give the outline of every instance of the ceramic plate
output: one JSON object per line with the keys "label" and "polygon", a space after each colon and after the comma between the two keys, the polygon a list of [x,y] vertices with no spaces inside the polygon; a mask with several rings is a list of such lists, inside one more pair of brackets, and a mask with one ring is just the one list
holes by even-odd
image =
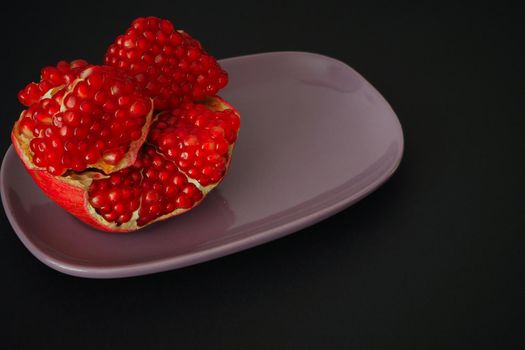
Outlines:
{"label": "ceramic plate", "polygon": [[8,219],[24,245],[42,262],[66,274],[95,278],[110,278],[140,275],[188,266],[246,249],[278,238],[317,222],[342,210],[374,190],[390,177],[399,164],[403,150],[403,136],[399,121],[389,105],[373,86],[346,64],[326,56],[297,52],[275,52],[225,59],[220,63],[230,74],[230,83],[221,94],[240,111],[242,124],[230,171],[223,183],[198,207],[183,215],[130,234],[110,234],[97,231],[80,222],[49,200],[32,181],[11,146],[3,160],[1,172],[1,196]]}

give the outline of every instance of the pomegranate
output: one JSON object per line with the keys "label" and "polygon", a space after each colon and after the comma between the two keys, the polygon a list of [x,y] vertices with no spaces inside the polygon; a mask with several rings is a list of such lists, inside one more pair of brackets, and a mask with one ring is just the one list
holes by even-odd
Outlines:
{"label": "pomegranate", "polygon": [[113,232],[132,231],[193,209],[222,180],[228,168],[240,125],[240,117],[236,110],[215,93],[227,84],[227,74],[221,69],[216,60],[202,49],[200,43],[182,31],[176,31],[169,21],[148,17],[135,20],[130,29],[110,46],[105,57],[106,66],[89,65],[85,60],[61,61],[54,67],[42,68],[40,81],[28,84],[18,95],[20,102],[27,107],[15,124],[11,136],[16,151],[33,179],[49,197],[69,212],[90,225],[101,230]]}
{"label": "pomegranate", "polygon": [[175,30],[172,22],[153,17],[135,19],[130,28],[122,35],[118,36],[115,42],[109,47],[105,57],[105,64],[121,68],[136,78],[145,89],[147,95],[154,99],[155,109],[160,110],[177,107],[180,103],[202,100],[207,96],[213,96],[223,87],[227,84],[228,78],[227,74],[219,65],[216,60],[203,49],[201,44],[187,33],[180,30]]}

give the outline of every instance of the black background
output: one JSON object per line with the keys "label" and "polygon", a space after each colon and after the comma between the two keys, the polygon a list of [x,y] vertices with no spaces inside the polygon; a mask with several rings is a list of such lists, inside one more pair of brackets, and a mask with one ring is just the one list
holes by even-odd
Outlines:
{"label": "black background", "polygon": [[380,189],[356,205],[320,223],[278,241],[214,261],[174,271],[120,280],[87,280],[63,275],[39,263],[18,241],[2,210],[0,244],[0,307],[2,348],[79,348],[102,349],[127,348],[222,348],[233,349],[278,348],[473,348],[523,345],[525,212],[523,203],[524,157],[524,57],[520,51],[524,43],[523,12],[516,8],[478,3],[473,6],[420,1],[409,4],[367,1],[310,4],[299,2],[231,3],[220,1],[210,4],[193,1],[151,1],[138,4],[81,2],[32,4],[21,0],[2,11],[1,35],[2,153],[9,147],[9,132],[21,109],[15,94],[28,82],[37,79],[40,67],[65,59],[83,58],[100,64],[106,47],[136,16],[153,15],[167,18],[202,41],[208,51],[220,58],[268,51],[293,50],[317,52],[343,60],[364,75],[390,101],[404,128],[406,146],[404,158],[396,175]]}

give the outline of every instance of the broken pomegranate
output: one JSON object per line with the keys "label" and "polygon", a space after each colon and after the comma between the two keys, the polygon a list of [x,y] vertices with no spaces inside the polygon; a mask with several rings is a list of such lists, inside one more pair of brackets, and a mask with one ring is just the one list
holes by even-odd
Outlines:
{"label": "broken pomegranate", "polygon": [[131,165],[135,160],[138,151],[147,136],[152,114],[152,101],[143,95],[137,82],[120,70],[106,66],[85,66],[61,75],[59,71],[46,75],[54,67],[47,67],[42,70],[42,81],[38,84],[32,83],[19,93],[19,99],[29,107],[22,112],[14,128],[13,137],[34,167],[47,170],[51,175],[61,175],[70,170],[80,172],[88,168],[94,168],[110,173]]}
{"label": "broken pomegranate", "polygon": [[220,67],[215,58],[207,53],[199,42],[185,32],[175,30],[172,22],[153,17],[135,19],[130,28],[122,35],[118,36],[116,40],[109,48],[105,57],[105,64],[121,68],[136,78],[145,89],[146,94],[154,99],[155,110],[163,110],[176,107],[182,103],[202,100],[207,96],[213,96],[228,83],[227,73]]}
{"label": "broken pomegranate", "polygon": [[175,30],[169,21],[148,17],[135,20],[132,27],[109,48],[106,57],[107,66],[90,65],[85,61],[60,62],[56,67],[42,68],[40,82],[28,84],[18,95],[20,102],[27,107],[15,124],[11,136],[16,151],[33,179],[49,197],[69,212],[90,225],[104,231],[117,232],[133,231],[157,221],[164,220],[192,209],[222,180],[228,168],[240,125],[239,113],[215,93],[227,83],[227,76],[212,56],[208,55],[197,41],[185,33]]}

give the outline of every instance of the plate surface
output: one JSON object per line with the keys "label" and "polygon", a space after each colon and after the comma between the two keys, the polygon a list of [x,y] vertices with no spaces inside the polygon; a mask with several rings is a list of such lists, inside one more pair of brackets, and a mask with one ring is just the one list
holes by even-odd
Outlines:
{"label": "plate surface", "polygon": [[397,116],[377,90],[352,69],[343,63],[325,56],[299,52],[275,52],[226,59],[219,62],[230,74],[230,83],[221,95],[239,110],[241,115],[241,130],[229,174],[221,185],[198,207],[183,215],[130,234],[110,234],[97,231],[80,222],[49,200],[32,181],[11,146],[3,159],[0,182],[1,196],[7,216],[21,241],[38,259],[56,270],[72,275],[95,278],[112,278],[147,274],[187,266],[236,252],[273,240],[317,222],[347,207],[374,190],[390,177],[400,162],[403,150],[403,135]]}

